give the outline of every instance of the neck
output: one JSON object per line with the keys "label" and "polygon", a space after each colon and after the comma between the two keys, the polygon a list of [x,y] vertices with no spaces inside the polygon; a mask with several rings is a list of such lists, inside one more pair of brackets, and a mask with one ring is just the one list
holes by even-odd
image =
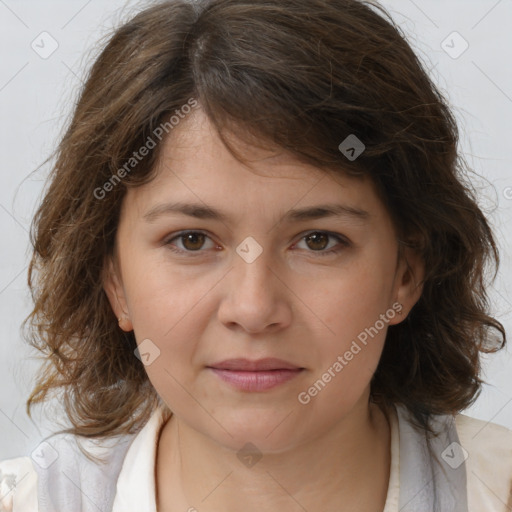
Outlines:
{"label": "neck", "polygon": [[356,408],[345,418],[322,435],[284,452],[266,453],[254,464],[242,465],[236,453],[191,428],[173,414],[161,431],[157,460],[157,493],[158,511],[190,510],[234,512],[240,510],[240,504],[249,512],[264,510],[282,512],[304,510],[356,510],[360,512],[380,510],[384,508],[389,480],[390,462],[390,429],[386,414],[375,404],[367,403]]}

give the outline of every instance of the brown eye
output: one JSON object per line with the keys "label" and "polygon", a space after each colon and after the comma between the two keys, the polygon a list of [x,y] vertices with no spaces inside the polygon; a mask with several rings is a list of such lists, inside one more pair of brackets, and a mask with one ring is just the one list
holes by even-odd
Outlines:
{"label": "brown eye", "polygon": [[211,238],[205,233],[198,231],[190,231],[186,232],[181,232],[164,242],[165,245],[174,252],[184,255],[187,254],[190,256],[196,256],[204,255],[206,250],[215,248],[215,244]]}
{"label": "brown eye", "polygon": [[[315,256],[331,256],[351,246],[351,242],[342,235],[321,231],[314,231],[303,236],[295,246],[300,249],[310,253],[315,253]],[[304,244],[306,247],[299,247],[300,244]]]}
{"label": "brown eye", "polygon": [[306,243],[310,249],[315,250],[324,250],[328,244],[330,236],[325,233],[316,232],[304,237]]}
{"label": "brown eye", "polygon": [[201,249],[204,243],[206,236],[202,233],[192,232],[194,233],[188,233],[179,236],[182,240],[183,245],[186,250],[195,251]]}

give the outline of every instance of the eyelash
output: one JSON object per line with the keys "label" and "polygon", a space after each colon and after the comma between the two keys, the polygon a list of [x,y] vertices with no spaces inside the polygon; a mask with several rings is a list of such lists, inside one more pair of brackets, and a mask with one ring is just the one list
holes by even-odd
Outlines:
{"label": "eyelash", "polygon": [[[313,234],[323,234],[335,239],[339,242],[337,246],[328,250],[312,251],[314,250],[307,251],[315,254],[321,257],[339,253],[340,252],[351,245],[348,240],[340,235],[327,231],[314,231],[314,230],[307,233],[301,237],[298,243],[307,237]],[[199,230],[190,230],[188,231],[183,231],[173,235],[172,238],[166,240],[164,244],[172,251],[179,254],[186,254],[193,257],[198,256],[204,251],[200,249],[195,251],[179,249],[171,243],[175,240],[190,234],[202,234],[211,239],[207,233]],[[343,246],[340,249],[339,245]]]}

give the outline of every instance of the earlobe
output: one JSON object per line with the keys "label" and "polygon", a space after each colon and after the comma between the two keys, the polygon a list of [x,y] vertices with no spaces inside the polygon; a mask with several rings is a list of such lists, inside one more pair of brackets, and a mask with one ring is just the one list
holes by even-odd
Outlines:
{"label": "earlobe", "polygon": [[124,292],[118,269],[116,267],[113,256],[108,255],[105,259],[102,276],[103,283],[103,287],[108,298],[113,311],[118,320],[119,326],[122,330],[128,332],[133,330],[133,326],[130,319]]}

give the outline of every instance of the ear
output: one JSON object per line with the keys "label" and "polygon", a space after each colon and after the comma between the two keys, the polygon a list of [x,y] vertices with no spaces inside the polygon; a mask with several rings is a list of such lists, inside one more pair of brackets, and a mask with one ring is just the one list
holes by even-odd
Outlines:
{"label": "ear", "polygon": [[401,247],[398,256],[397,269],[395,275],[394,292],[395,304],[399,304],[401,307],[399,315],[395,315],[393,319],[390,319],[389,324],[397,324],[405,320],[410,311],[420,298],[423,290],[425,271],[425,267],[423,259],[418,251],[410,247]]}
{"label": "ear", "polygon": [[104,261],[104,265],[102,275],[103,283],[103,287],[108,298],[113,311],[119,321],[119,327],[124,331],[129,332],[133,330],[133,326],[131,322],[124,290],[118,266],[114,255],[107,255]]}

